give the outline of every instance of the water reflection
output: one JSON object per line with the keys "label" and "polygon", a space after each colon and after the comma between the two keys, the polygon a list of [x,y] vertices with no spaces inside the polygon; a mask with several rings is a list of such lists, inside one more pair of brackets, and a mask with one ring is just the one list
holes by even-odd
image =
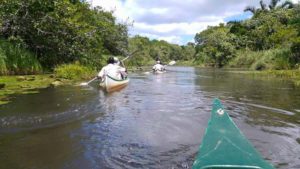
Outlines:
{"label": "water reflection", "polygon": [[131,81],[127,87],[117,92],[109,93],[99,90],[96,83],[88,87],[68,87],[44,89],[38,94],[17,96],[12,103],[0,107],[0,158],[1,168],[124,168],[190,168],[197,152],[210,116],[211,102],[214,97],[220,97],[230,115],[246,136],[267,160],[279,168],[299,168],[299,161],[300,148],[299,144],[300,126],[299,108],[300,102],[300,89],[288,82],[275,79],[262,79],[222,70],[204,69],[198,69],[187,67],[169,67],[169,72],[157,75],[140,73],[130,74]]}

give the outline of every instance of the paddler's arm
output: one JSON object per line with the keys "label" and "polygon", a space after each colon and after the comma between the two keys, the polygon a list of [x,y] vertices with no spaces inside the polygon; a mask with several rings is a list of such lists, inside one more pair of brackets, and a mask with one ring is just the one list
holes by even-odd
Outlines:
{"label": "paddler's arm", "polygon": [[97,79],[102,80],[104,78],[104,74],[105,70],[103,67],[99,73],[98,72]]}

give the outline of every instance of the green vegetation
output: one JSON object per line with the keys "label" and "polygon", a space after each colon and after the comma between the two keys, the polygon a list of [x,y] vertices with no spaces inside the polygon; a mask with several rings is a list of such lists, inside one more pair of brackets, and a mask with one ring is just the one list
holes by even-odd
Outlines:
{"label": "green vegetation", "polygon": [[171,44],[165,41],[161,40],[160,41],[156,40],[151,40],[146,37],[136,36],[129,39],[129,52],[133,54],[132,55],[130,59],[128,60],[127,64],[130,66],[140,66],[152,64],[155,62],[152,62],[158,58],[164,63],[168,63],[172,60],[190,61],[193,60],[195,53],[194,43],[189,43],[185,46],[180,46],[175,44]]}
{"label": "green vegetation", "polygon": [[[253,12],[252,18],[244,21],[233,21],[209,28],[195,35],[195,44],[191,43],[181,46],[161,40],[151,40],[145,37],[137,36],[128,38],[128,23],[118,23],[112,12],[104,11],[101,7],[93,8],[85,1],[73,0],[30,0],[26,1],[18,0],[4,0],[0,5],[0,71],[1,75],[12,74],[39,74],[42,70],[51,71],[59,67],[64,67],[68,64],[79,62],[81,66],[91,67],[90,69],[99,70],[105,63],[107,56],[132,56],[125,62],[129,66],[142,66],[152,64],[155,59],[160,58],[165,64],[174,59],[182,64],[220,67],[224,66],[250,68],[257,70],[268,69],[291,69],[296,68],[296,64],[300,62],[300,5],[289,2],[279,3],[279,0],[272,0],[268,5],[260,0],[260,8],[246,7],[245,11]],[[64,73],[58,76],[70,78],[77,77]]]}
{"label": "green vegetation", "polygon": [[243,50],[237,51],[237,56],[230,60],[228,64],[229,67],[236,68],[234,67],[241,68],[249,68],[249,67],[254,70],[274,69],[277,70],[286,69],[284,70],[290,69],[294,66],[295,68],[295,65],[291,64],[286,57],[286,56],[290,55],[291,51],[288,49],[283,49],[277,48],[279,49],[273,49],[261,51],[257,51],[257,52],[249,50]]}
{"label": "green vegetation", "polygon": [[21,94],[38,93],[38,89],[50,87],[55,87],[63,84],[65,85],[74,83],[74,81],[85,80],[95,76],[95,71],[88,67],[83,66],[78,63],[73,64],[66,64],[59,66],[55,69],[55,74],[36,75],[16,76],[1,76],[0,81],[0,105],[4,104],[9,102],[11,97],[14,94]]}
{"label": "green vegetation", "polygon": [[284,80],[291,80],[296,86],[300,86],[300,69],[298,70],[273,70],[255,71],[232,71],[232,73],[241,73],[249,75],[251,75],[263,78],[273,78],[275,77]]}
{"label": "green vegetation", "polygon": [[42,68],[36,56],[31,52],[27,50],[19,44],[16,44],[10,43],[2,39],[0,39],[0,74],[6,75],[9,74],[35,74],[40,73],[42,72]]}
{"label": "green vegetation", "polygon": [[37,93],[39,88],[43,88],[47,87],[53,82],[56,80],[53,75],[29,75],[27,76],[2,76],[0,79],[0,104],[8,103],[12,94],[22,94],[33,93]]}
{"label": "green vegetation", "polygon": [[219,26],[211,27],[201,32],[197,33],[195,37],[196,45],[196,49],[195,62],[199,64],[203,64],[207,66],[221,67],[225,66],[236,67],[249,68],[257,70],[270,69],[295,69],[300,61],[300,5],[291,3],[289,1],[279,4],[279,0],[272,0],[268,6],[262,1],[260,1],[261,8],[257,9],[253,7],[246,7],[244,11],[249,11],[253,13],[252,18],[244,21],[237,21],[229,22],[225,25],[221,23]]}
{"label": "green vegetation", "polygon": [[[272,0],[268,5],[260,0],[260,8],[246,7],[245,11],[253,12],[252,18],[244,21],[233,21],[209,28],[195,35],[195,44],[191,43],[181,46],[161,40],[151,40],[145,37],[137,36],[128,38],[128,23],[118,23],[112,12],[105,11],[100,7],[92,8],[86,1],[72,0],[3,0],[0,5],[0,74],[4,75],[15,74],[37,74],[43,71],[52,71],[56,68],[77,62],[82,66],[90,67],[89,69],[99,70],[105,63],[107,56],[132,56],[125,62],[129,66],[142,66],[152,64],[155,59],[160,58],[165,64],[174,59],[182,64],[220,67],[224,66],[250,68],[257,70],[270,69],[290,69],[297,68],[296,64],[300,63],[300,5],[289,2],[279,3],[279,0]],[[70,78],[78,78],[70,74],[64,73],[58,76]],[[63,69],[68,70],[67,68],[61,68],[57,70]]]}
{"label": "green vegetation", "polygon": [[[17,74],[39,73],[41,69],[37,69],[40,63],[44,69],[51,70],[58,65],[63,64],[72,63],[79,60],[82,64],[99,68],[102,66],[103,55],[124,55],[124,51],[127,47],[128,41],[128,33],[126,24],[121,24],[116,22],[116,18],[109,12],[105,11],[101,8],[91,8],[89,4],[84,1],[74,0],[2,0],[0,6],[0,37],[5,40],[0,41],[2,47],[4,43],[12,43],[15,48],[11,47],[10,53],[5,55],[1,54],[0,65],[1,74],[19,73]],[[34,67],[28,70],[27,67]],[[24,56],[18,56],[22,53]]]}
{"label": "green vegetation", "polygon": [[64,64],[59,66],[55,68],[54,72],[55,72],[56,77],[61,78],[72,80],[78,80],[89,79],[95,76],[96,74],[96,70],[95,72],[92,68],[80,65],[79,63],[74,63],[76,64]]}

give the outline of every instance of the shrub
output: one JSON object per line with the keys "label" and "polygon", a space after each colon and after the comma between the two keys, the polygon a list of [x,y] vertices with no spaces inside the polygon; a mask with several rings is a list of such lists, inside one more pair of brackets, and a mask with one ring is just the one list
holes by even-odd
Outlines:
{"label": "shrub", "polygon": [[300,62],[300,36],[299,38],[295,39],[291,47],[292,56],[291,57],[291,61],[295,63],[296,64]]}
{"label": "shrub", "polygon": [[292,54],[289,48],[281,48],[277,49],[272,49],[268,50],[260,51],[242,50],[237,53],[237,55],[229,64],[230,67],[249,68],[257,70],[270,69],[274,69],[278,70],[285,69],[289,69],[293,67],[294,63],[292,59],[291,58]]}
{"label": "shrub", "polygon": [[73,80],[88,79],[96,75],[96,70],[95,72],[92,68],[81,65],[77,62],[78,63],[68,64],[63,64],[59,66],[57,66],[54,70],[56,77],[68,79]]}
{"label": "shrub", "polygon": [[2,48],[0,48],[0,74],[2,75],[7,74],[7,69],[5,59],[6,61],[6,56]]}
{"label": "shrub", "polygon": [[251,67],[252,64],[257,60],[258,60],[259,56],[259,52],[255,52],[250,50],[241,50],[237,52],[237,56],[230,61],[229,64],[230,67],[247,68]]}
{"label": "shrub", "polygon": [[261,61],[257,61],[259,62],[254,63],[252,67],[253,69],[258,70],[263,70],[267,68],[265,67],[267,67],[265,63]]}

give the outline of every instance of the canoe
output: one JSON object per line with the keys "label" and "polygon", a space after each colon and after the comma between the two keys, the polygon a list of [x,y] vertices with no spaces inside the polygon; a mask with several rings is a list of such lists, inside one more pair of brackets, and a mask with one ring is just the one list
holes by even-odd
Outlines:
{"label": "canoe", "polygon": [[103,82],[100,83],[100,86],[106,90],[108,92],[110,92],[121,89],[127,85],[129,81],[129,79],[127,76],[125,79],[119,80],[112,77],[108,75],[106,75],[103,81]]}
{"label": "canoe", "polygon": [[221,103],[218,99],[215,99],[213,103],[213,108],[211,113],[211,117],[206,130],[204,137],[200,146],[198,154],[193,164],[193,169],[221,169],[225,168],[244,169],[273,169],[274,167],[263,159],[259,153],[255,149],[247,139],[241,132],[232,120],[224,109]]}

